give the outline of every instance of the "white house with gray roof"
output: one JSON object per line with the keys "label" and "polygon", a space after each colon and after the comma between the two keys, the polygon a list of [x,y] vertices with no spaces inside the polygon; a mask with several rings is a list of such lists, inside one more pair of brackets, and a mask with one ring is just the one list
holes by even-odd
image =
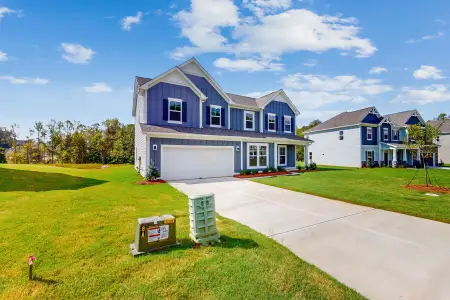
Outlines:
{"label": "white house with gray roof", "polygon": [[438,153],[438,161],[441,162],[448,164],[450,163],[450,119],[446,119],[441,121],[442,120],[437,120],[427,121],[430,125],[439,127],[440,132],[441,132],[439,137],[437,141],[438,146],[439,144]]}
{"label": "white house with gray roof", "polygon": [[[344,112],[308,130],[305,134],[308,139],[314,140],[313,144],[306,149],[305,156],[306,163],[313,161],[319,164],[354,167],[369,166],[375,163],[382,165],[394,165],[399,164],[414,166],[420,158],[420,153],[415,149],[409,149],[403,140],[408,139],[408,126],[415,124],[420,124],[424,126],[425,122],[417,110],[411,110],[382,116],[375,107],[368,107],[356,111]],[[426,163],[430,165],[436,165],[437,158],[434,153]]]}

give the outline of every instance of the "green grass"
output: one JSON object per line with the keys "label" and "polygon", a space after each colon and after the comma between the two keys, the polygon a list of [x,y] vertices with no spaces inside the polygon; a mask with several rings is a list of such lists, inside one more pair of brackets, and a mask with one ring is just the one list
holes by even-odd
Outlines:
{"label": "green grass", "polygon": [[[61,167],[67,168],[84,169],[101,169],[104,164],[55,164],[51,165],[48,166],[52,166]],[[113,165],[106,165],[109,167],[113,167],[124,166],[122,165],[117,165],[111,164]]]}
{"label": "green grass", "polygon": [[[193,244],[189,239],[187,198],[167,184],[151,185],[136,185],[139,178],[131,166],[89,170],[30,165],[5,165],[0,168],[0,299],[44,298],[63,299],[109,299],[114,298],[139,299],[358,299],[362,297],[315,267],[301,260],[288,250],[274,241],[240,224],[225,218],[218,217],[218,228],[222,236],[222,245],[192,249]],[[177,235],[181,245],[168,251],[134,258],[129,254],[129,245],[134,239],[136,218],[163,214],[172,212],[177,218]],[[35,268],[36,280],[30,282],[27,278],[27,257],[32,252],[36,257]]]}
{"label": "green grass", "polygon": [[[402,187],[406,184],[417,174],[413,184],[425,184],[424,170],[385,168],[364,169],[358,168],[348,168],[325,166],[319,166],[321,172],[305,173],[297,176],[255,179],[255,181],[262,183],[295,191],[307,193],[352,203],[411,215],[443,222],[450,223],[450,194],[442,194],[438,197],[425,196],[423,192],[409,190]],[[450,171],[433,169],[429,171],[435,176],[441,186],[450,187]]]}

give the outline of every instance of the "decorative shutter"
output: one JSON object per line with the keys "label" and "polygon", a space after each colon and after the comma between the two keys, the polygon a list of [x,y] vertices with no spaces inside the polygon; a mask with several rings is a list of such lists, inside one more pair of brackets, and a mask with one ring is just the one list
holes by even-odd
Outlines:
{"label": "decorative shutter", "polygon": [[279,118],[277,114],[275,121],[275,131],[277,131],[278,133],[279,127]]}
{"label": "decorative shutter", "polygon": [[168,103],[168,99],[163,99],[163,119],[164,121],[168,121],[168,108],[169,110]]}
{"label": "decorative shutter", "polygon": [[295,119],[295,117],[291,117],[291,133],[292,131],[295,136],[296,134]]}
{"label": "decorative shutter", "polygon": [[206,125],[210,125],[210,123],[211,109],[209,105],[207,105],[206,108]]}
{"label": "decorative shutter", "polygon": [[264,128],[267,132],[268,128],[268,114],[265,114],[264,119]]}
{"label": "decorative shutter", "polygon": [[225,108],[221,108],[221,126],[225,127]]}
{"label": "decorative shutter", "polygon": [[182,102],[182,122],[187,122],[187,102]]}

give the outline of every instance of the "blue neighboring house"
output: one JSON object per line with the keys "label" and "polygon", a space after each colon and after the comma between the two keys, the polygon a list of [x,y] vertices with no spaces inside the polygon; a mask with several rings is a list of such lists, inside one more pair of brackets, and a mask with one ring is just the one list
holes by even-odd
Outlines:
{"label": "blue neighboring house", "polygon": [[[425,121],[417,110],[411,110],[385,115],[381,115],[375,107],[368,107],[357,111],[344,112],[312,128],[305,133],[307,138],[314,140],[314,144],[307,148],[305,158],[318,164],[357,167],[367,166],[377,162],[381,165],[390,165],[403,164],[414,165],[419,158],[419,150],[408,148],[404,141],[408,139],[408,127],[415,124],[425,125]],[[429,165],[436,165],[437,157],[434,153],[427,163]]]}
{"label": "blue neighboring house", "polygon": [[296,135],[296,118],[300,113],[283,90],[279,90],[258,98],[226,93],[201,65],[196,59],[193,58],[153,78],[135,77],[132,115],[135,117],[135,167],[143,176],[152,161],[160,171],[162,179],[172,180],[230,176],[246,169],[255,169],[260,171],[266,168],[282,166],[287,169],[296,167],[296,147],[308,145],[311,141]]}

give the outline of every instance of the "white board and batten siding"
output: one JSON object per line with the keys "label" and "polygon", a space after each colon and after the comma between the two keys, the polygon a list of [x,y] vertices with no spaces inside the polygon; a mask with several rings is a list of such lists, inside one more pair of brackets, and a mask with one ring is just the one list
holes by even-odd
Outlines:
{"label": "white board and batten siding", "polygon": [[[340,166],[357,167],[361,167],[361,130],[359,126],[353,126],[355,127],[340,128],[319,132],[306,134],[308,138],[314,141],[308,148],[309,152],[312,152],[312,162],[321,165],[329,165]],[[344,139],[339,141],[339,132],[344,131]]]}
{"label": "white board and batten siding", "polygon": [[441,159],[443,162],[447,164],[450,163],[450,133],[444,133],[446,134],[441,134],[439,140],[438,145],[440,145],[440,147],[438,150],[438,158],[440,163]]}
{"label": "white board and batten siding", "polygon": [[148,153],[149,153],[147,148],[149,144],[147,140],[147,136],[141,132],[140,123],[146,123],[147,116],[146,109],[146,100],[145,102],[146,92],[144,96],[138,95],[137,102],[135,120],[135,167],[137,171],[139,167],[139,156],[141,159],[140,170],[140,174],[145,177],[146,170],[149,162],[147,160]]}

